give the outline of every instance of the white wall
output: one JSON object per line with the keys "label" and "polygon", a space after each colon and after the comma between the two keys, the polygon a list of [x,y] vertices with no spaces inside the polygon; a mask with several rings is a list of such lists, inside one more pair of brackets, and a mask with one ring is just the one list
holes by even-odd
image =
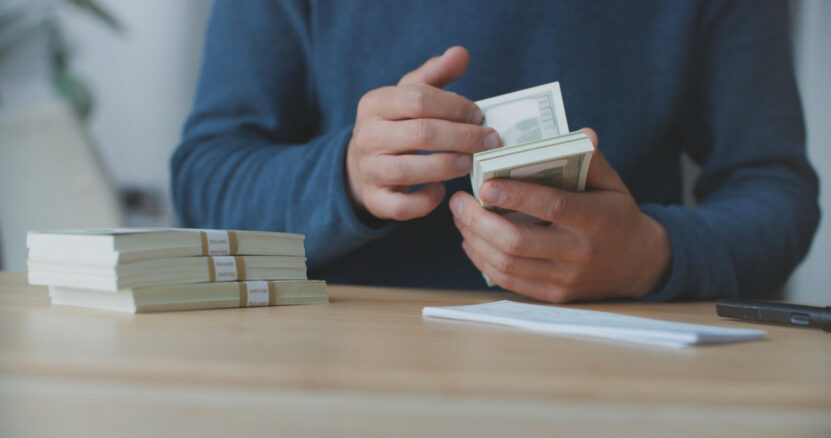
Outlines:
{"label": "white wall", "polygon": [[171,223],[174,219],[169,204],[169,158],[179,139],[183,122],[190,109],[202,50],[204,29],[211,3],[207,0],[98,0],[101,4],[123,23],[126,31],[123,35],[116,34],[88,15],[64,7],[60,15],[70,46],[74,49],[71,68],[91,86],[95,101],[95,108],[89,124],[92,138],[118,187],[135,187],[163,194],[168,213],[163,220]]}
{"label": "white wall", "polygon": [[789,289],[789,300],[826,305],[831,305],[831,192],[831,185],[828,181],[831,177],[831,82],[831,2],[820,0],[803,0],[793,3],[797,73],[806,116],[808,135],[807,149],[812,162],[820,176],[821,189],[820,196],[820,205],[823,209],[823,216],[811,250],[806,260],[793,275]]}

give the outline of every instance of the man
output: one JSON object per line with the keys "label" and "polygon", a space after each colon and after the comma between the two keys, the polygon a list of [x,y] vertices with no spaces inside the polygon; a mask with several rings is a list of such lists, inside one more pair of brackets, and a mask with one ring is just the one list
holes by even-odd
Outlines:
{"label": "man", "polygon": [[[551,302],[634,296],[648,300],[709,299],[718,296],[771,296],[807,252],[818,220],[817,179],[805,156],[803,121],[793,73],[785,2],[671,1],[437,1],[314,2],[259,0],[240,2],[217,0],[209,25],[203,67],[194,108],[172,162],[174,200],[185,226],[274,230],[305,233],[311,276],[333,282],[447,288],[484,288],[480,270],[505,289]],[[551,225],[517,225],[481,208],[469,194],[471,153],[500,146],[494,131],[481,125],[482,115],[472,101],[553,81],[560,81],[571,126],[584,126],[598,149],[590,169],[586,193],[571,193],[516,181],[491,181],[480,189],[487,202],[551,221]],[[693,209],[681,208],[679,158],[685,152],[703,167],[694,189],[699,205]]]}

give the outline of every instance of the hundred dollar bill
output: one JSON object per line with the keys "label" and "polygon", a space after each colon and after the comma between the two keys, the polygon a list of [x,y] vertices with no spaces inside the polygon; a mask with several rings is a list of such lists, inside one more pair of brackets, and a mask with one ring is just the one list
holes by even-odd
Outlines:
{"label": "hundred dollar bill", "polygon": [[569,132],[560,87],[558,82],[550,83],[482,100],[476,102],[484,116],[484,125],[495,129],[500,135],[503,147],[510,147],[557,136]]}
{"label": "hundred dollar bill", "polygon": [[493,178],[510,178],[570,191],[583,191],[591,158],[594,148],[589,138],[581,130],[576,132],[524,145],[488,151],[474,155],[471,179],[474,195],[481,205],[506,216],[510,219],[519,222],[539,222],[540,220],[521,213],[498,209],[484,203],[479,196],[479,188],[484,181]]}
{"label": "hundred dollar bill", "polygon": [[[476,102],[484,114],[484,125],[495,129],[500,136],[502,148],[476,153],[473,157],[473,166],[470,175],[473,193],[483,206],[487,207],[479,197],[479,188],[484,181],[491,178],[513,178],[570,191],[583,191],[593,148],[590,141],[581,131],[569,133],[561,91],[558,81],[486,99]],[[520,219],[524,216],[511,214],[511,218]]]}

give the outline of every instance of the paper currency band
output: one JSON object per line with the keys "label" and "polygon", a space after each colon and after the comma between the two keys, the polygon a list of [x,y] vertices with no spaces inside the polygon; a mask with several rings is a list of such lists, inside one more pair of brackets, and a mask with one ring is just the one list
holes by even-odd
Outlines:
{"label": "paper currency band", "polygon": [[239,253],[238,246],[238,236],[237,232],[233,231],[222,231],[225,233],[229,248],[228,254],[211,254],[211,246],[209,242],[208,233],[205,231],[201,230],[200,234],[202,249],[202,256],[219,255],[236,255]]}
{"label": "paper currency band", "polygon": [[[244,258],[240,256],[235,256],[231,257],[221,257],[226,258],[233,259],[236,272],[236,277],[234,280],[246,280],[246,269],[245,265]],[[216,282],[217,280],[216,264],[217,258],[212,256],[207,256],[209,270],[210,282]]]}
{"label": "paper currency band", "polygon": [[[249,307],[248,288],[248,282],[238,282],[240,295],[239,302],[239,307]],[[276,286],[272,281],[267,282],[268,288],[268,305],[273,307],[276,303]]]}

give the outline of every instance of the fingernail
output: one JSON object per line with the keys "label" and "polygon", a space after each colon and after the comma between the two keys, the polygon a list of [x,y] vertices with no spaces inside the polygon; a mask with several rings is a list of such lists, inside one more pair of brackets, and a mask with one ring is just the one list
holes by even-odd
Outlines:
{"label": "fingernail", "polygon": [[472,167],[472,157],[466,154],[458,155],[457,161],[458,169],[462,172],[466,173],[470,171]]}
{"label": "fingernail", "polygon": [[483,115],[481,111],[477,106],[471,114],[471,117],[470,122],[477,125],[481,125],[483,121]]}
{"label": "fingernail", "polygon": [[457,197],[452,199],[451,198],[450,207],[454,215],[460,215],[462,211],[463,206],[462,204],[462,200]]}
{"label": "fingernail", "polygon": [[496,132],[492,132],[487,134],[484,142],[484,146],[486,150],[491,150],[499,147],[500,141],[499,136]]}
{"label": "fingernail", "polygon": [[482,194],[482,198],[487,202],[492,204],[496,204],[501,203],[504,199],[504,192],[499,188],[495,186],[489,186]]}

